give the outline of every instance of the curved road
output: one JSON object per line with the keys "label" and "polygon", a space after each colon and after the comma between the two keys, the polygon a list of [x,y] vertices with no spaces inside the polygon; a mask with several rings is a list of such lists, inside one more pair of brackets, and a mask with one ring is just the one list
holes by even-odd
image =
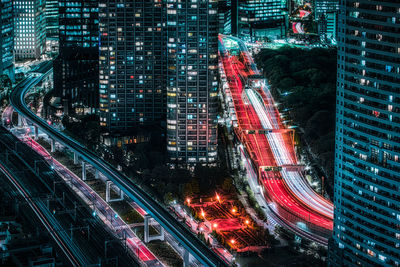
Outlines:
{"label": "curved road", "polygon": [[[274,213],[290,222],[290,227],[298,232],[304,232],[312,230],[311,234],[304,235],[318,242],[327,245],[327,238],[332,228],[332,204],[325,200],[314,192],[310,187],[305,184],[304,178],[296,171],[291,171],[284,169],[280,172],[261,171],[259,180],[268,193],[265,197],[270,201],[277,203]],[[267,94],[263,91],[257,91],[253,88],[243,86],[250,75],[258,75],[259,73],[246,47],[239,39],[220,35],[220,55],[223,62],[223,68],[227,76],[237,116],[239,111],[238,123],[240,127],[246,130],[246,127],[258,129],[284,129],[279,120],[279,114],[272,101],[264,103],[258,94]],[[243,141],[256,166],[290,166],[296,163],[296,159],[283,137],[278,131],[265,134],[244,134]],[[231,43],[241,51],[240,56],[242,62],[238,62],[234,56],[230,57],[224,45],[225,39],[230,39]],[[244,89],[251,105],[244,106],[241,96]]]}
{"label": "curved road", "polygon": [[135,184],[126,176],[122,174],[115,168],[100,158],[92,152],[71,138],[49,126],[47,122],[35,115],[26,105],[24,98],[30,88],[41,80],[43,77],[30,77],[23,81],[21,86],[17,86],[12,92],[10,96],[10,100],[11,104],[18,113],[28,119],[37,126],[44,132],[76,153],[84,160],[91,164],[102,173],[111,181],[118,186],[121,190],[142,207],[163,227],[169,232],[197,259],[206,266],[228,266],[225,262],[213,252],[202,242],[180,223],[165,209],[149,195]]}
{"label": "curved road", "polygon": [[[293,172],[283,171],[282,174],[285,184],[293,194],[298,199],[306,206],[326,217],[332,220],[333,218],[333,203],[318,195],[308,184],[300,172]],[[256,97],[254,92],[250,100],[259,118],[263,128],[268,129],[274,128],[278,129],[283,127],[281,124],[272,120],[272,118],[278,118],[279,114],[278,110],[269,108],[274,105],[272,96],[267,96],[268,104],[266,108],[261,97]],[[289,151],[291,147],[286,144],[283,136],[279,133],[268,133],[268,139],[278,165],[286,165],[297,164],[296,157],[291,156],[295,151]],[[246,45],[239,39],[235,37],[225,37],[230,39],[236,43],[241,51],[245,61],[246,73],[260,74],[259,70],[251,57]],[[248,91],[252,91],[255,89],[245,89]],[[252,95],[248,93],[250,97]]]}

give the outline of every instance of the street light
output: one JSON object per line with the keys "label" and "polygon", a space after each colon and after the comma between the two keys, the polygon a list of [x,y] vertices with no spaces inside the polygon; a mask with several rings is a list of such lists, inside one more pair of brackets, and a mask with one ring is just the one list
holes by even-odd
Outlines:
{"label": "street light", "polygon": [[220,203],[220,197],[216,192],[216,197],[218,202]]}

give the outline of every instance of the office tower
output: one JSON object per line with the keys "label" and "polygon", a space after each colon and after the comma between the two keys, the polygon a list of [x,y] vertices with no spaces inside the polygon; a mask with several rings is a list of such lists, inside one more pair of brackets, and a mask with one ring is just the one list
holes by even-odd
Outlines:
{"label": "office tower", "polygon": [[231,15],[232,9],[231,4],[231,0],[219,0],[218,3],[218,28],[219,26],[218,32],[222,34],[231,34]]}
{"label": "office tower", "polygon": [[232,32],[239,37],[244,38],[251,38],[255,39],[264,38],[270,38],[272,39],[284,37],[286,30],[285,19],[286,1],[278,0],[232,0]]}
{"label": "office tower", "polygon": [[337,12],[339,9],[339,0],[314,0],[314,18],[318,21],[321,17],[323,15],[330,12]]}
{"label": "office tower", "polygon": [[58,26],[59,28],[58,22],[58,18],[59,14],[58,9],[58,0],[44,0],[46,1],[45,5],[45,9],[46,29],[46,38],[58,38]]}
{"label": "office tower", "polygon": [[323,42],[332,43],[332,44],[336,44],[337,32],[338,12],[336,11],[332,11],[334,12],[328,12],[324,14],[321,15],[318,22],[318,34]]}
{"label": "office tower", "polygon": [[314,17],[317,22],[318,28],[318,34],[323,42],[336,43],[337,27],[337,19],[339,7],[339,0],[314,0]]}
{"label": "office tower", "polygon": [[15,27],[14,48],[16,60],[33,59],[39,59],[44,52],[45,44],[45,18],[44,14],[45,4],[44,0],[14,0]]}
{"label": "office tower", "polygon": [[162,1],[134,0],[116,1],[100,0],[99,12],[100,22],[100,124],[110,132],[122,132],[138,125],[148,125],[165,120],[165,83],[166,59],[165,55],[166,49],[163,27],[165,14]]}
{"label": "office tower", "polygon": [[63,99],[65,113],[70,114],[87,114],[96,113],[98,108],[99,95],[99,68],[98,70],[99,55],[98,0],[81,0],[77,1],[59,0],[59,54],[54,63],[54,73],[55,95]]}
{"label": "office tower", "polygon": [[12,81],[14,81],[14,65],[13,63],[14,59],[14,55],[13,51],[14,47],[14,32],[13,9],[13,5],[12,0],[0,0],[0,61],[0,75],[6,75]]}
{"label": "office tower", "polygon": [[337,106],[335,170],[335,195],[334,200],[335,208],[333,240],[330,245],[330,262],[332,266],[398,266],[400,262],[400,158],[400,65],[399,35],[400,29],[399,4],[392,1],[347,0],[341,2],[339,18],[338,47]]}
{"label": "office tower", "polygon": [[167,19],[166,23],[167,39],[167,74],[166,78],[167,86],[167,149],[172,162],[181,163],[210,163],[215,162],[217,154],[217,94],[218,82],[217,78],[218,68],[217,56],[218,42],[218,32],[217,0],[212,0],[206,1],[169,1],[166,8]]}

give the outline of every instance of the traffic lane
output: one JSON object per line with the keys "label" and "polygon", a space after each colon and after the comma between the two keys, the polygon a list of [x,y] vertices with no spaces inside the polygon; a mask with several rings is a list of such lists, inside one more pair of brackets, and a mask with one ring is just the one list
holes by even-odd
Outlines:
{"label": "traffic lane", "polygon": [[213,252],[202,242],[189,232],[189,230],[179,223],[164,209],[160,205],[137,186],[129,180],[129,178],[119,173],[114,167],[100,159],[93,153],[75,141],[61,133],[54,130],[45,122],[30,111],[24,104],[24,96],[30,85],[28,85],[24,88],[12,91],[10,98],[11,103],[17,112],[21,113],[43,129],[43,131],[57,139],[60,142],[78,152],[83,159],[89,162],[106,175],[130,197],[135,200],[138,204],[146,208],[149,212],[166,230],[170,232],[188,249],[190,253],[194,254],[203,264],[211,266],[226,266],[226,263]]}

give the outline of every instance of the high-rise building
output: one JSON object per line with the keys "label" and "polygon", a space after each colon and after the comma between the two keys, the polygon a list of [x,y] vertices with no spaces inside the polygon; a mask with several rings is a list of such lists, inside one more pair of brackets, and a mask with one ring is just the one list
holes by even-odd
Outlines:
{"label": "high-rise building", "polygon": [[218,21],[219,27],[218,32],[221,34],[231,34],[231,15],[232,9],[231,4],[231,0],[219,0],[218,3]]}
{"label": "high-rise building", "polygon": [[218,31],[217,0],[204,0],[200,1],[167,1],[167,19],[166,23],[167,41],[167,73],[166,77],[167,93],[167,148],[171,161],[178,163],[195,163],[199,162],[208,163],[215,162],[217,155],[217,115],[218,61],[217,56],[218,50]]}
{"label": "high-rise building", "polygon": [[46,37],[49,38],[58,38],[58,26],[59,28],[58,21],[58,15],[59,17],[58,7],[59,1],[57,0],[44,0],[46,1],[45,5],[45,9],[46,29]]}
{"label": "high-rise building", "polygon": [[333,240],[330,245],[330,262],[332,266],[400,266],[400,258],[400,147],[400,29],[399,4],[392,1],[347,0],[341,2],[339,18],[338,50],[337,102],[334,204],[335,208]]}
{"label": "high-rise building", "polygon": [[332,12],[328,12],[324,14],[322,14],[318,21],[318,34],[320,37],[321,41],[329,43],[336,44],[337,32],[338,13],[339,12],[336,11]]}
{"label": "high-rise building", "polygon": [[189,163],[212,163],[216,161],[217,131],[217,71],[218,25],[217,0],[187,1],[141,1],[127,0],[118,2],[106,0],[101,0],[99,5],[100,33],[100,68],[99,72],[100,112],[100,124],[111,132],[123,132],[136,126],[158,123],[166,121],[168,150],[171,162],[180,164]]}
{"label": "high-rise building", "polygon": [[314,0],[314,17],[317,22],[318,28],[318,34],[323,42],[336,43],[337,27],[337,19],[339,7],[339,0]]}
{"label": "high-rise building", "polygon": [[12,0],[0,0],[0,75],[7,75],[10,80],[14,82],[14,55],[13,51],[14,47],[14,32],[13,9],[13,5]]}
{"label": "high-rise building", "polygon": [[99,33],[98,8],[98,0],[81,0],[77,1],[59,0],[59,54],[54,63],[54,79],[55,95],[63,99],[65,112],[70,114],[74,113],[83,114],[97,113],[99,97]]}
{"label": "high-rise building", "polygon": [[253,38],[257,39],[262,38],[279,38],[285,35],[286,32],[285,17],[287,5],[286,0],[232,0],[232,33],[242,38]]}
{"label": "high-rise building", "polygon": [[46,24],[44,11],[45,11],[45,0],[14,0],[14,8],[15,20],[14,18],[15,27],[14,48],[16,60],[33,59],[39,59],[44,52],[45,48],[45,30]]}
{"label": "high-rise building", "polygon": [[314,17],[317,21],[318,20],[322,17],[321,16],[327,14],[325,13],[337,12],[339,8],[339,0],[314,0]]}
{"label": "high-rise building", "polygon": [[110,131],[124,132],[138,125],[145,125],[157,123],[165,119],[165,97],[166,47],[163,26],[165,15],[164,5],[161,1],[135,0],[116,1],[100,0],[99,12],[100,24],[100,119],[101,125]]}

